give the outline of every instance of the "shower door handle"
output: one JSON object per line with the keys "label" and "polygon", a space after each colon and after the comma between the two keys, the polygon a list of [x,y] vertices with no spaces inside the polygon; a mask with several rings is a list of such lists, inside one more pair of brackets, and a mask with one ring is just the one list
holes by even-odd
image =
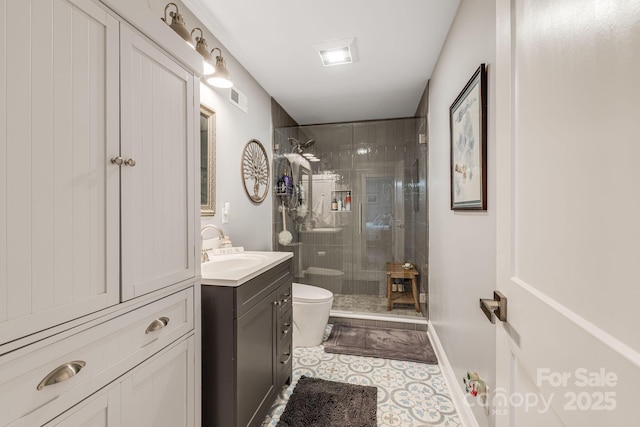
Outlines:
{"label": "shower door handle", "polygon": [[360,236],[362,233],[362,217],[363,209],[362,203],[359,203],[359,223],[358,228]]}

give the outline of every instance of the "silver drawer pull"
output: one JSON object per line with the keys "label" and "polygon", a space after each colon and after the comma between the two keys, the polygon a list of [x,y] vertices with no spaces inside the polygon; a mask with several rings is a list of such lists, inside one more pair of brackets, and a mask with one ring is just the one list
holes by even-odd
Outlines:
{"label": "silver drawer pull", "polygon": [[286,329],[282,330],[283,337],[284,336],[285,336],[289,333],[290,329],[289,327]]}
{"label": "silver drawer pull", "polygon": [[166,327],[170,320],[168,317],[159,317],[161,318],[157,319],[150,323],[145,332],[145,334],[149,334],[150,332],[154,332]]}
{"label": "silver drawer pull", "polygon": [[63,382],[75,376],[87,363],[83,361],[73,361],[64,364],[58,367],[49,373],[37,386],[37,390],[42,390],[44,387],[58,383]]}
{"label": "silver drawer pull", "polygon": [[286,364],[284,365],[288,364],[291,359],[291,354],[286,355],[288,356],[285,360],[280,362],[282,364]]}
{"label": "silver drawer pull", "polygon": [[281,305],[282,303],[283,305],[288,303],[291,299],[291,296],[287,296],[286,298],[281,301]]}
{"label": "silver drawer pull", "polygon": [[135,159],[131,158],[128,159],[123,161],[124,165],[131,167],[133,167],[137,164],[136,163]]}

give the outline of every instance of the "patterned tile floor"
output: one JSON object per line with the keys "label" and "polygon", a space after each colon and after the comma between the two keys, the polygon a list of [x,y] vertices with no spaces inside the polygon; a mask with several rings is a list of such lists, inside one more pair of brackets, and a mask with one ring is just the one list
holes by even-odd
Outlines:
{"label": "patterned tile floor", "polygon": [[461,422],[456,412],[439,366],[375,358],[324,353],[323,345],[314,347],[294,349],[293,376],[291,385],[282,391],[274,403],[269,414],[263,423],[263,427],[275,427],[297,382],[302,375],[330,380],[366,385],[375,385],[378,389],[378,406],[377,413],[378,427],[393,427],[462,426]]}

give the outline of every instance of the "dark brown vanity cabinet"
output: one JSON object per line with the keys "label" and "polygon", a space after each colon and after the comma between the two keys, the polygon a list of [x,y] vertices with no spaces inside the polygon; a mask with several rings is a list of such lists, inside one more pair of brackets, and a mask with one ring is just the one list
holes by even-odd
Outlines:
{"label": "dark brown vanity cabinet", "polygon": [[292,369],[292,348],[291,344],[292,326],[291,307],[292,261],[288,259],[256,277],[236,287],[202,285],[202,347],[203,397],[202,406],[204,427],[235,427],[260,426],[275,398],[285,384],[290,382]]}

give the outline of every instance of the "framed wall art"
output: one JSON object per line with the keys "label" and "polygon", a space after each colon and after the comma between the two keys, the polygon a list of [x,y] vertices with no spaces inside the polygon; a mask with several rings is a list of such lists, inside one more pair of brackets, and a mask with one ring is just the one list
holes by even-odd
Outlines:
{"label": "framed wall art", "polygon": [[487,73],[485,64],[481,64],[450,107],[451,205],[451,210],[487,210]]}
{"label": "framed wall art", "polygon": [[265,200],[269,187],[269,163],[266,151],[263,145],[257,139],[251,139],[245,146],[242,156],[241,173],[245,191],[247,195],[253,203],[258,204]]}

